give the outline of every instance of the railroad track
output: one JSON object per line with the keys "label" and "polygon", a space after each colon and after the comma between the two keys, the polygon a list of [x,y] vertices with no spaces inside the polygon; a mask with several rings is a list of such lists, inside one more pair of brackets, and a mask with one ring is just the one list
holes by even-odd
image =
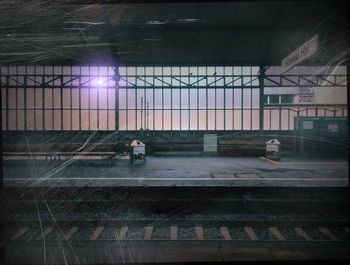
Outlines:
{"label": "railroad track", "polygon": [[174,224],[170,226],[149,225],[144,227],[128,226],[89,226],[76,222],[70,226],[57,224],[53,225],[43,224],[35,227],[23,226],[7,230],[6,238],[0,246],[5,250],[8,264],[94,264],[160,262],[234,261],[241,260],[270,260],[331,259],[350,259],[349,227],[345,226],[338,227],[316,226],[301,227],[297,226],[272,226],[268,227],[252,226],[218,226],[212,227],[189,224],[185,227]]}
{"label": "railroad track", "polygon": [[[325,221],[321,222],[309,221],[311,222],[287,222],[269,221],[247,221],[244,226],[243,221],[229,221],[221,222],[208,220],[205,226],[200,220],[190,220],[179,222],[172,220],[171,226],[160,220],[139,221],[137,226],[137,220],[131,221],[132,225],[125,225],[129,221],[123,220],[124,225],[119,225],[122,221],[112,220],[104,220],[100,222],[96,221],[83,221],[49,222],[45,221],[33,223],[22,224],[15,227],[9,227],[4,236],[5,242],[16,241],[21,241],[29,243],[44,240],[52,241],[63,240],[81,241],[90,240],[105,240],[109,241],[118,240],[214,240],[218,241],[223,240],[240,241],[244,240],[283,241],[350,241],[350,235],[349,228],[346,221],[333,223]],[[140,226],[147,223],[148,221],[148,226]]]}
{"label": "railroad track", "polygon": [[260,189],[242,189],[226,190],[192,191],[187,189],[169,190],[143,190],[139,193],[120,190],[98,190],[90,192],[79,190],[66,191],[59,193],[28,192],[24,195],[8,192],[2,219],[3,234],[1,244],[7,259],[7,264],[92,264],[178,262],[256,260],[341,259],[350,259],[350,248],[349,217],[345,212],[348,200],[343,190],[303,190],[283,189],[279,191]]}

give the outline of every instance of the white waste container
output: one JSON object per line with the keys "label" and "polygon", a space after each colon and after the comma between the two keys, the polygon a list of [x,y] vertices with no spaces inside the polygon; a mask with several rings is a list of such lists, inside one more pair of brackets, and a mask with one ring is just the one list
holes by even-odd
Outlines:
{"label": "white waste container", "polygon": [[132,165],[134,161],[137,160],[144,160],[144,162],[146,158],[145,145],[145,144],[138,140],[133,140],[130,145],[130,162]]}
{"label": "white waste container", "polygon": [[280,158],[280,147],[281,143],[276,139],[270,139],[270,140],[266,142],[266,157],[270,159],[279,160]]}

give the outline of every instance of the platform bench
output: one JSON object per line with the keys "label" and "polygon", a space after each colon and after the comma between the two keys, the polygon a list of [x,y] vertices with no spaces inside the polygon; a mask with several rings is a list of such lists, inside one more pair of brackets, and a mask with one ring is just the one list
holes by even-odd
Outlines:
{"label": "platform bench", "polygon": [[63,151],[65,152],[3,152],[2,155],[5,156],[11,157],[16,156],[27,157],[28,160],[38,160],[39,157],[44,157],[46,161],[47,160],[52,161],[58,160],[79,159],[78,157],[85,156],[99,156],[103,159],[112,163],[116,160],[116,153],[114,152],[87,152],[83,151],[79,152],[80,151],[67,152]]}

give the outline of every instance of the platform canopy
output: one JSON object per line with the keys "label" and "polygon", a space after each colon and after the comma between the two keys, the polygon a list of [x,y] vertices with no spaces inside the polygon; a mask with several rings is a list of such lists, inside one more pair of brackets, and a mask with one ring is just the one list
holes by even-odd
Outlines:
{"label": "platform canopy", "polygon": [[280,65],[283,58],[317,33],[320,38],[320,46],[317,54],[303,63],[310,65],[324,65],[329,63],[333,58],[346,50],[346,0],[306,1],[252,1],[244,0],[203,2],[194,0],[190,1],[160,1],[114,0],[104,1],[84,0],[31,1],[20,0],[16,1],[2,1],[0,9],[1,13],[0,26],[1,30],[0,41],[0,64],[37,64],[41,65],[94,64],[207,64],[270,65]]}

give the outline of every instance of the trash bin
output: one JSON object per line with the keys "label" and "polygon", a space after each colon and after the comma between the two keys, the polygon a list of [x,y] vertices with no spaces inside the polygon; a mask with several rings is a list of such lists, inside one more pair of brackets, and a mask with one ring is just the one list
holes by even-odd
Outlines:
{"label": "trash bin", "polygon": [[133,140],[130,145],[130,162],[132,165],[134,161],[137,160],[144,160],[144,162],[146,158],[145,145],[145,144],[138,140]]}
{"label": "trash bin", "polygon": [[280,145],[281,143],[276,139],[270,139],[270,140],[266,142],[266,157],[270,159],[279,160],[280,160]]}

